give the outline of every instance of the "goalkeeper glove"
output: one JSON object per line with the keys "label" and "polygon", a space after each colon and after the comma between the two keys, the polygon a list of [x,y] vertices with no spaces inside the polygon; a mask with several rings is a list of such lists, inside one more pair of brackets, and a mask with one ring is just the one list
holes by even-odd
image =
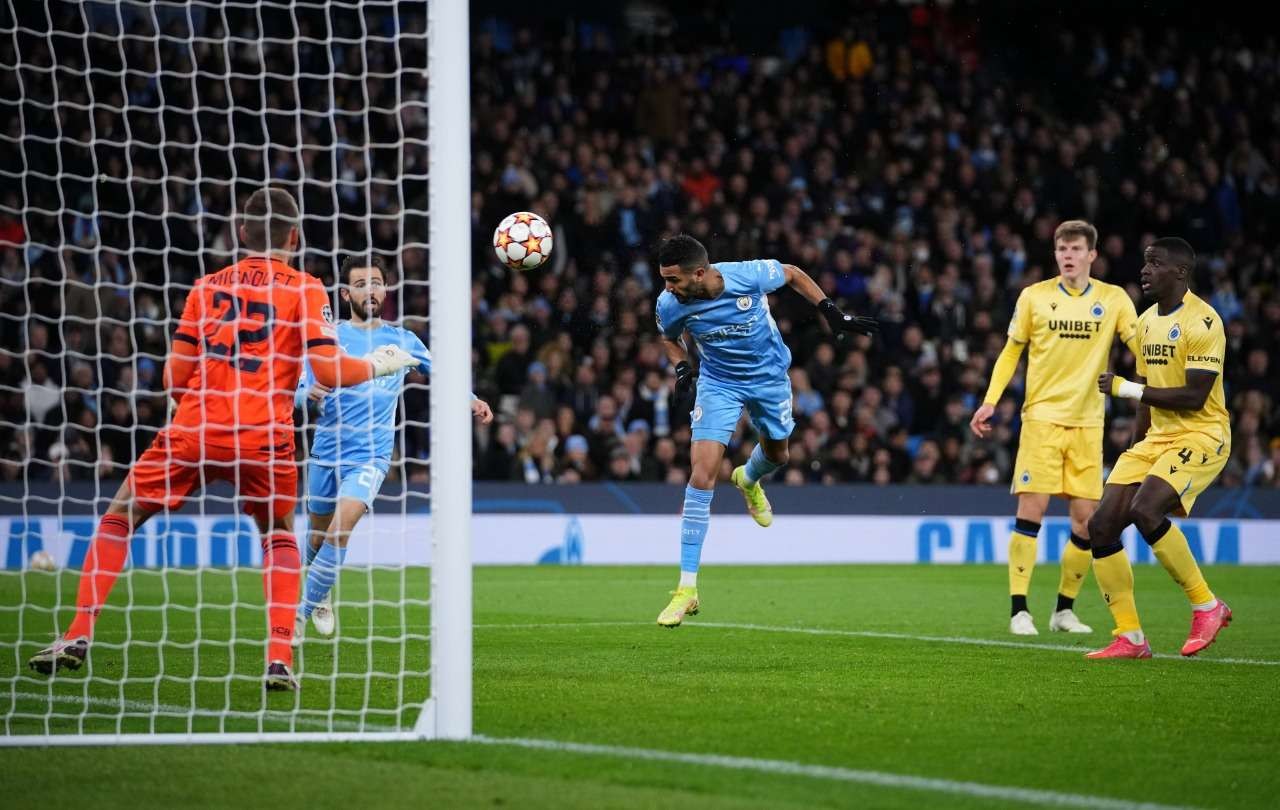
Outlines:
{"label": "goalkeeper glove", "polygon": [[688,361],[680,361],[675,367],[676,381],[674,396],[674,404],[678,410],[691,410],[696,399],[696,380],[691,365]]}
{"label": "goalkeeper glove", "polygon": [[818,305],[819,310],[826,319],[834,332],[838,334],[844,332],[851,332],[864,335],[873,335],[879,332],[878,322],[875,318],[844,314],[830,298],[824,298]]}
{"label": "goalkeeper glove", "polygon": [[398,346],[393,344],[385,344],[372,351],[363,358],[371,363],[375,377],[389,376],[398,373],[403,370],[419,365],[420,361]]}

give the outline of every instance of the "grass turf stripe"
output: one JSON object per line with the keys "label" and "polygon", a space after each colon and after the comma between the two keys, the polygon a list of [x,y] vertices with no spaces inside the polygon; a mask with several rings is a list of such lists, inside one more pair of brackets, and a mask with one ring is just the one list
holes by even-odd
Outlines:
{"label": "grass turf stripe", "polygon": [[[94,706],[137,714],[179,717],[198,716],[208,718],[227,716],[237,719],[255,719],[260,717],[265,721],[291,723],[295,725],[324,730],[360,731],[364,730],[375,731],[395,730],[389,726],[365,724],[335,719],[329,720],[304,716],[297,716],[295,712],[278,710],[267,710],[260,712],[247,712],[153,703],[142,701],[92,696],[17,691],[9,693],[14,701],[22,701],[73,704],[83,706]],[[61,719],[78,715],[54,714],[49,716]]]}

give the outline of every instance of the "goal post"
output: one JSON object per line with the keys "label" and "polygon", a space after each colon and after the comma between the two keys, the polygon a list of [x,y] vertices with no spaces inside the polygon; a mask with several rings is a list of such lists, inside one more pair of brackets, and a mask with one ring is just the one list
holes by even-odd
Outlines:
{"label": "goal post", "polygon": [[[467,0],[261,0],[257,2],[93,2],[0,0],[0,746],[464,739],[472,735],[471,378],[469,7]],[[263,692],[268,626],[259,532],[226,483],[197,489],[183,509],[156,514],[128,539],[128,556],[102,611],[83,667],[49,676],[30,671],[28,661],[67,627],[76,609],[78,581],[105,509],[133,462],[167,421],[161,372],[183,304],[196,279],[244,256],[237,234],[247,195],[268,185],[284,186],[298,200],[302,244],[293,265],[327,282],[334,314],[343,312],[338,265],[348,255],[378,257],[391,271],[384,314],[430,348],[430,378],[407,377],[395,412],[394,453],[381,494],[355,530],[332,592],[338,624],[332,639],[309,635],[293,652],[300,692]],[[299,424],[297,543],[306,554],[309,437],[315,415]]]}
{"label": "goal post", "polygon": [[[431,199],[430,212],[432,317],[430,322],[437,391],[460,392],[470,389],[471,368],[470,181],[469,21],[467,0],[437,2],[429,2],[429,99]],[[431,663],[433,675],[432,712],[424,712],[418,726],[433,722],[434,736],[458,740],[472,734],[472,577],[470,523],[472,496],[472,430],[470,410],[463,396],[432,397],[431,457],[450,461],[431,465],[433,557],[431,588],[433,593]]]}

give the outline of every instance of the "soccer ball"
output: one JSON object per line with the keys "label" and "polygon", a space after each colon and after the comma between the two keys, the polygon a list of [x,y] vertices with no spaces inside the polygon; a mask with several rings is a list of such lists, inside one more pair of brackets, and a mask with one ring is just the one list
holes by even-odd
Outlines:
{"label": "soccer ball", "polygon": [[38,550],[31,555],[28,564],[29,569],[38,571],[51,572],[56,569],[56,565],[52,556],[46,550]]}
{"label": "soccer ball", "polygon": [[550,255],[553,245],[553,238],[550,226],[542,217],[530,212],[516,212],[504,218],[495,231],[493,238],[494,249],[499,261],[509,268],[515,270],[531,270],[543,264]]}

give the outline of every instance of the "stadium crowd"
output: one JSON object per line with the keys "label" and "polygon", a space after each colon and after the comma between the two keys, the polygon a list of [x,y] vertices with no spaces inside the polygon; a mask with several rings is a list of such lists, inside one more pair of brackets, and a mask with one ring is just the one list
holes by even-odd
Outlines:
{"label": "stadium crowd", "polygon": [[[1029,55],[1042,70],[1023,71],[1002,40],[961,9],[885,6],[849,18],[847,27],[789,27],[763,52],[742,47],[730,26],[709,20],[668,30],[660,20],[642,32],[623,22],[514,30],[498,18],[478,19],[472,52],[474,356],[476,390],[501,416],[476,436],[476,477],[534,483],[606,480],[685,482],[688,474],[689,417],[671,408],[672,379],[653,322],[656,246],[663,236],[686,231],[703,241],[714,260],[768,257],[800,266],[846,309],[881,319],[881,336],[837,342],[807,303],[786,289],[771,296],[772,312],[792,351],[795,420],[786,483],[1006,483],[1017,444],[1019,380],[999,405],[993,438],[979,442],[968,430],[1020,289],[1054,274],[1052,232],[1063,218],[1086,218],[1101,231],[1094,277],[1125,286],[1143,311],[1136,281],[1143,247],[1157,236],[1182,235],[1200,252],[1194,289],[1222,314],[1230,341],[1225,381],[1235,440],[1221,486],[1280,486],[1280,385],[1269,360],[1280,346],[1280,179],[1280,44],[1125,28],[1091,32],[1086,20],[1064,22]],[[273,65],[269,80],[109,78],[94,99],[130,99],[136,114],[28,111],[25,129],[90,142],[107,177],[94,183],[86,148],[25,143],[15,115],[0,138],[3,166],[60,167],[81,182],[26,179],[25,195],[0,189],[0,479],[121,476],[164,416],[155,391],[173,315],[196,271],[220,268],[232,251],[231,204],[268,178],[293,186],[307,219],[305,267],[331,282],[337,255],[371,248],[393,257],[405,284],[389,314],[426,337],[425,246],[400,242],[425,230],[425,116],[419,103],[394,115],[359,112],[367,96],[378,110],[425,94],[425,76],[292,82],[283,74],[327,71],[331,50],[308,44],[272,51],[222,45],[222,18],[191,19],[202,28],[188,58],[225,74]],[[554,256],[538,271],[512,274],[493,259],[492,228],[508,212],[540,212],[556,230]],[[341,46],[331,55],[340,72],[357,76],[423,60],[420,38],[388,53]],[[411,423],[402,443],[406,478],[425,479],[426,429]],[[1131,411],[1114,402],[1104,445],[1108,466],[1128,444]],[[89,60],[154,60],[150,41],[136,49],[90,37]],[[425,419],[427,388],[414,385],[405,396],[410,420]],[[322,116],[260,112],[304,108],[331,90],[335,104]],[[723,471],[743,461],[742,421]],[[15,71],[0,77],[0,99],[17,97]],[[1116,346],[1113,369],[1131,373],[1134,360]],[[27,94],[45,78],[24,70]],[[374,15],[361,25],[383,31],[388,21]]]}

